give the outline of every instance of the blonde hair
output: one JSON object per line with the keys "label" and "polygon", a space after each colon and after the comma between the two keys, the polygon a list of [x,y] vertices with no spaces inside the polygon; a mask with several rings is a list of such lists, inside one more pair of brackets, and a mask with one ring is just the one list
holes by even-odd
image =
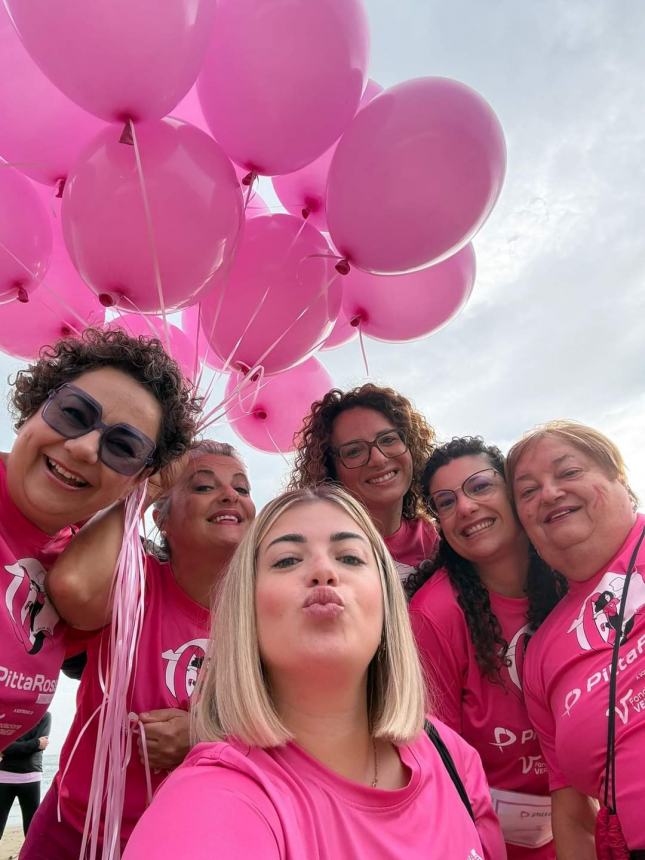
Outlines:
{"label": "blonde hair", "polygon": [[267,504],[252,525],[235,553],[221,587],[213,615],[210,643],[192,710],[194,738],[198,741],[214,741],[233,736],[252,746],[269,747],[280,745],[293,738],[277,713],[262,665],[257,634],[255,608],[255,587],[259,546],[280,516],[297,505],[324,501],[335,504],[351,517],[367,537],[377,562],[383,594],[384,616],[381,643],[369,666],[367,698],[368,716],[373,735],[404,743],[416,736],[423,726],[425,707],[424,681],[408,616],[406,601],[395,567],[382,539],[362,506],[342,488],[331,485],[287,492]]}
{"label": "blonde hair", "polygon": [[506,460],[506,471],[508,483],[512,494],[515,474],[521,457],[541,440],[550,436],[554,436],[571,445],[592,459],[605,473],[610,479],[619,481],[626,489],[636,511],[638,504],[638,497],[629,485],[626,465],[618,448],[611,440],[599,431],[576,421],[561,419],[557,419],[537,426],[526,434],[509,450]]}

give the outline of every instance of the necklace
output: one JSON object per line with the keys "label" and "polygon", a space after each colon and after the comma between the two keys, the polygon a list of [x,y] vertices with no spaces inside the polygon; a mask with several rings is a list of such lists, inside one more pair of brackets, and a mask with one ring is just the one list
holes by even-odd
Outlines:
{"label": "necklace", "polygon": [[371,783],[371,788],[376,788],[378,783],[378,760],[376,740],[373,736],[372,740],[374,755],[374,774],[373,779]]}

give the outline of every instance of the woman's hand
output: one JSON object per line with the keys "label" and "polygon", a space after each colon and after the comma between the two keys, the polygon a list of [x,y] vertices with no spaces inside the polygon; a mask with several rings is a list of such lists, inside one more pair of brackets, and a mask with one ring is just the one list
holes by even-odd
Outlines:
{"label": "woman's hand", "polygon": [[186,453],[167,464],[164,468],[150,475],[148,479],[147,491],[144,506],[148,507],[168,494],[190,462],[190,454]]}
{"label": "woman's hand", "polygon": [[[174,708],[156,710],[139,714],[139,719],[144,728],[146,748],[149,765],[152,770],[170,770],[182,763],[190,748],[189,715],[186,711]],[[139,740],[139,757],[143,764],[142,736]]]}

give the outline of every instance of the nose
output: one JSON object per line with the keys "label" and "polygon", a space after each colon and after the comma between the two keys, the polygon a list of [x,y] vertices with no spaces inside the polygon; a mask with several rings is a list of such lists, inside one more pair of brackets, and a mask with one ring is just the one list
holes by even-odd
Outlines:
{"label": "nose", "polygon": [[325,555],[320,555],[311,559],[307,572],[306,580],[309,587],[324,586],[336,586],[339,582],[339,577],[334,565],[329,557]]}
{"label": "nose", "polygon": [[385,463],[388,459],[380,450],[376,445],[373,445],[370,451],[370,454],[367,465],[381,465]]}
{"label": "nose", "polygon": [[463,516],[468,515],[478,509],[479,503],[475,500],[465,494],[462,490],[457,490],[457,499],[455,509],[459,516]]}
{"label": "nose", "polygon": [[548,503],[552,503],[558,500],[564,495],[564,491],[558,481],[549,478],[544,481],[539,495],[541,496],[542,500]]}
{"label": "nose", "polygon": [[220,489],[218,496],[219,501],[224,502],[234,503],[238,501],[239,495],[233,486],[229,485],[223,485]]}
{"label": "nose", "polygon": [[91,464],[97,463],[99,458],[100,432],[96,430],[77,438],[65,440],[64,447],[72,456],[76,460],[85,462]]}

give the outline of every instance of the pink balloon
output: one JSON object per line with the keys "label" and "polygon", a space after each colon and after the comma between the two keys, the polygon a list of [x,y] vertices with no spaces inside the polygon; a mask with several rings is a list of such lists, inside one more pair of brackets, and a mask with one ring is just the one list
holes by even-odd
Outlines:
{"label": "pink balloon", "polygon": [[326,240],[312,226],[288,214],[255,217],[248,221],[227,281],[208,294],[202,303],[202,327],[215,351],[224,359],[229,357],[232,368],[251,368],[260,363],[267,373],[274,373],[298,363],[323,341],[331,329],[340,309],[341,293],[340,276],[334,271]]}
{"label": "pink balloon", "polygon": [[341,310],[337,318],[333,328],[325,341],[319,349],[326,350],[333,349],[350,342],[358,336],[358,325],[352,325],[342,305]]}
{"label": "pink balloon", "polygon": [[0,155],[30,177],[40,182],[53,185],[66,177],[70,166],[82,148],[105,125],[99,119],[81,109],[60,92],[33,61],[18,37],[4,6],[0,3],[0,137]]}
{"label": "pink balloon", "polygon": [[[279,199],[290,214],[305,217],[318,229],[322,231],[328,230],[325,208],[326,188],[329,169],[338,142],[335,142],[323,155],[299,170],[286,175],[273,177],[272,184]],[[383,89],[380,85],[369,79],[359,105],[359,111],[377,96]]]}
{"label": "pink balloon", "polygon": [[62,217],[65,239],[71,258],[84,280],[108,305],[115,304],[123,309],[152,313],[178,308],[196,302],[225,273],[243,225],[242,195],[230,162],[216,142],[202,131],[177,120],[167,119],[134,127],[142,162],[164,302],[160,301],[153,254],[134,146],[120,142],[121,127],[109,126],[88,145],[71,172],[64,191]]}
{"label": "pink balloon", "polygon": [[502,128],[492,109],[476,92],[460,83],[442,78],[422,78],[401,83],[378,96],[354,118],[338,145],[330,168],[327,195],[327,217],[334,246],[357,268],[377,273],[398,273],[418,269],[451,256],[471,240],[491,212],[502,187],[505,171],[505,144]]}
{"label": "pink balloon", "polygon": [[[294,435],[300,431],[305,416],[309,414],[313,402],[322,398],[334,385],[325,367],[313,356],[300,365],[273,376],[246,381],[240,392],[235,396],[227,410],[227,417],[233,430],[247,443],[257,449],[273,453],[294,451]],[[239,374],[232,374],[226,386],[226,397],[231,397],[244,377]]]}
{"label": "pink balloon", "polygon": [[224,365],[223,361],[209,345],[205,335],[200,325],[200,320],[199,305],[186,308],[182,311],[181,322],[182,329],[187,338],[197,351],[198,361],[199,364],[205,364],[209,367],[218,371],[222,370]]}
{"label": "pink balloon", "polygon": [[369,47],[368,26],[362,0],[219,0],[216,26],[198,82],[198,92],[204,114],[215,137],[232,159],[245,168],[267,175],[289,173],[309,163],[324,152],[340,135],[355,113],[365,84]]}
{"label": "pink balloon", "polygon": [[55,344],[61,338],[80,334],[87,326],[100,326],[104,323],[105,310],[96,297],[82,281],[70,261],[63,242],[54,229],[56,239],[50,265],[42,283],[30,293],[28,302],[11,301],[0,309],[0,349],[12,355],[29,360],[36,358],[43,346]]}
{"label": "pink balloon", "polygon": [[199,369],[195,362],[195,345],[180,328],[168,322],[164,325],[163,318],[150,315],[136,314],[120,314],[108,323],[107,327],[111,329],[120,328],[133,337],[157,338],[164,345],[166,352],[176,360],[185,376],[192,381],[195,377],[195,371]]}
{"label": "pink balloon", "polygon": [[342,310],[347,319],[359,322],[362,333],[375,339],[393,342],[406,341],[424,337],[446,324],[465,304],[474,286],[476,263],[473,247],[469,244],[447,260],[422,270],[401,275],[377,276],[354,269],[344,279],[343,301]]}
{"label": "pink balloon", "polygon": [[28,179],[16,170],[0,161],[0,305],[18,298],[24,300],[29,292],[43,279],[50,261],[52,249],[52,232],[48,215],[36,191]]}
{"label": "pink balloon", "polygon": [[177,104],[194,82],[201,67],[211,33],[217,0],[91,0],[67,0],[63,3],[46,0],[7,0],[6,5],[18,32],[31,56],[56,86],[83,108],[110,122],[131,118],[136,121],[162,118]]}

